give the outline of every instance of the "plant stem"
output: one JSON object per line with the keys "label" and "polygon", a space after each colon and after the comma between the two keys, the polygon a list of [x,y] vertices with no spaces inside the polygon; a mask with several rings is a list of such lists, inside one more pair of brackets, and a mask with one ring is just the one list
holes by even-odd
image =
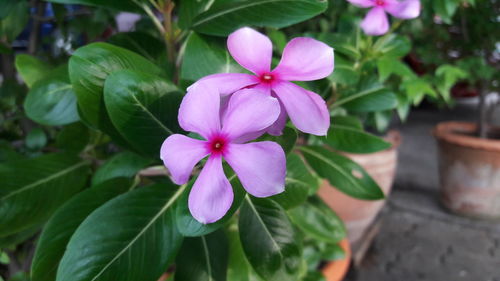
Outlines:
{"label": "plant stem", "polygon": [[175,63],[176,50],[175,49],[175,35],[172,26],[172,12],[175,5],[175,3],[171,0],[166,0],[165,4],[163,6],[163,11],[162,11],[164,18],[163,24],[165,32],[164,37],[165,37],[165,41],[167,45],[167,53],[169,62],[174,63]]}
{"label": "plant stem", "polygon": [[45,13],[46,3],[44,2],[38,1],[34,0],[36,1],[33,1],[33,7],[36,7],[36,16],[38,17],[33,18],[32,30],[31,31],[29,39],[28,49],[28,53],[31,54],[35,54],[37,48],[37,44],[38,42],[40,25],[41,21],[40,18],[42,18]]}

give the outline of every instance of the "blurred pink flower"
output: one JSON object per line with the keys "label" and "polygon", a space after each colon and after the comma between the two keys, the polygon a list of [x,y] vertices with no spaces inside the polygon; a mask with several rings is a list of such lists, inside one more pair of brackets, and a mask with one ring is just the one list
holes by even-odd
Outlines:
{"label": "blurred pink flower", "polygon": [[235,31],[228,37],[227,44],[230,54],[240,65],[254,73],[255,75],[240,73],[227,73],[210,75],[199,80],[218,88],[223,97],[243,88],[257,88],[264,93],[278,98],[281,106],[281,114],[273,125],[266,129],[271,135],[281,135],[288,115],[295,126],[303,132],[318,135],[326,135],[330,122],[330,116],[325,102],[320,96],[288,81],[308,81],[326,78],[334,70],[334,58],[333,49],[327,45],[314,39],[302,37],[292,39],[285,47],[281,60],[277,67],[271,71],[272,49],[272,43],[268,37],[248,27],[244,27]]}
{"label": "blurred pink flower", "polygon": [[215,88],[202,82],[191,87],[181,103],[178,117],[180,125],[184,130],[197,133],[202,136],[204,140],[193,139],[183,135],[175,134],[168,137],[162,145],[160,156],[171,175],[173,181],[180,185],[187,182],[195,165],[208,155],[209,156],[190,192],[188,202],[189,209],[194,218],[203,224],[212,223],[223,217],[232,205],[233,193],[231,185],[224,173],[222,165],[222,157],[232,167],[246,191],[255,197],[267,197],[280,193],[284,190],[286,169],[285,154],[281,146],[274,142],[267,141],[242,144],[249,140],[249,136],[268,127],[275,122],[280,113],[280,106],[277,99],[257,92],[257,89],[244,89],[235,93],[228,103],[223,117],[220,116],[221,97]]}
{"label": "blurred pink flower", "polygon": [[401,1],[395,0],[347,0],[353,5],[364,8],[372,8],[361,23],[361,27],[366,34],[375,36],[387,33],[389,29],[389,24],[386,12],[397,18],[404,19],[410,19],[418,17],[420,13],[420,0],[405,0]]}

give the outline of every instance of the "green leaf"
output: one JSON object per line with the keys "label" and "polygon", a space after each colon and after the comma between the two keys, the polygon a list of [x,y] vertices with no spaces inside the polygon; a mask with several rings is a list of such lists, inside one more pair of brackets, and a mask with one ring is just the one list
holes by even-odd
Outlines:
{"label": "green leaf", "polygon": [[205,76],[218,73],[241,72],[242,68],[235,62],[227,51],[225,46],[225,42],[216,38],[212,38],[195,33],[191,33],[188,39],[185,51],[181,68],[181,78],[186,80],[195,81]]}
{"label": "green leaf", "polygon": [[298,206],[307,200],[307,196],[319,188],[319,182],[317,178],[313,176],[299,155],[293,153],[288,155],[286,162],[287,168],[285,191],[270,198],[281,204],[280,205],[285,209],[290,209]]}
{"label": "green leaf", "polygon": [[50,71],[51,67],[48,63],[42,61],[32,56],[24,54],[20,54],[15,57],[15,65],[16,69],[28,87],[32,87],[34,83],[38,81],[45,76],[46,76],[48,71]]}
{"label": "green leaf", "polygon": [[159,158],[159,152],[162,144],[166,137],[177,132],[181,132],[177,119],[179,106],[183,97],[176,86],[159,77],[129,70],[125,70],[115,72],[108,77],[105,84],[104,93],[105,104],[112,122],[121,135],[138,151],[144,154],[155,158]]}
{"label": "green leaf", "polygon": [[102,165],[95,173],[92,179],[92,184],[95,185],[102,183],[110,179],[115,178],[122,177],[131,178],[135,176],[140,170],[144,168],[148,165],[152,163],[152,160],[142,157],[132,152],[126,151],[115,155]]}
{"label": "green leaf", "polygon": [[39,232],[42,226],[41,225],[37,225],[21,231],[17,233],[8,235],[9,236],[0,237],[0,249],[14,248],[18,245],[35,236],[35,234]]}
{"label": "green leaf", "polygon": [[54,126],[63,125],[75,122],[79,120],[79,117],[77,109],[77,100],[72,86],[65,76],[52,76],[49,78],[40,80],[34,83],[24,102],[24,106],[27,116],[34,121],[40,124]]}
{"label": "green leaf", "polygon": [[18,153],[12,146],[9,142],[2,140],[0,140],[0,163],[8,161],[20,160],[24,157]]}
{"label": "green leaf", "polygon": [[403,78],[403,79],[408,78],[413,79],[418,78],[409,67],[398,59],[391,57],[382,57],[377,60],[377,67],[379,74],[379,80],[382,82],[386,80],[390,75],[395,74]]}
{"label": "green leaf", "polygon": [[225,233],[221,230],[208,235],[194,238],[189,238],[185,239],[182,247],[176,259],[175,281],[204,281],[206,280],[221,281],[226,281],[226,276],[228,261],[228,242]]}
{"label": "green leaf", "polygon": [[283,134],[280,136],[265,135],[256,140],[257,141],[272,141],[277,143],[281,145],[284,151],[287,155],[292,151],[295,146],[298,137],[296,129],[286,126],[283,131]]}
{"label": "green leaf", "polygon": [[359,81],[360,77],[360,72],[354,68],[354,62],[352,62],[342,58],[341,56],[335,56],[335,66],[334,70],[328,77],[329,80],[333,82],[348,85],[354,85]]}
{"label": "green leaf", "polygon": [[1,5],[2,9],[0,9],[0,20],[4,19],[12,10],[17,2],[19,1],[17,0],[1,0],[0,3],[0,7]]}
{"label": "green leaf", "polygon": [[55,280],[57,268],[60,260],[63,256],[67,244],[73,234],[81,223],[96,209],[106,202],[129,189],[131,185],[131,181],[121,178],[117,178],[105,182],[84,191],[75,196],[58,209],[47,223],[38,241],[31,269],[31,281],[50,281]]}
{"label": "green leaf", "polygon": [[195,180],[191,181],[183,195],[178,201],[176,208],[176,220],[178,229],[182,235],[190,237],[206,235],[215,231],[223,226],[231,219],[242,203],[246,193],[243,188],[236,175],[234,174],[228,178],[233,188],[234,196],[233,202],[231,207],[224,217],[216,222],[209,224],[203,224],[197,221],[191,214],[188,205],[188,197]]}
{"label": "green leaf", "polygon": [[331,122],[332,126],[342,126],[347,127],[358,130],[363,130],[363,125],[359,119],[353,116],[336,116],[332,118]]}
{"label": "green leaf", "polygon": [[301,240],[294,229],[284,210],[274,201],[267,199],[251,199],[247,197],[240,211],[239,223],[240,237],[245,254],[249,262],[257,273],[265,280],[272,281],[291,280],[297,280],[299,270],[301,263]]}
{"label": "green leaf", "polygon": [[165,55],[165,46],[163,42],[159,39],[147,33],[143,32],[128,32],[124,33],[118,33],[112,36],[107,41],[112,44],[132,51],[138,54],[151,61],[157,61],[161,56]]}
{"label": "green leaf", "polygon": [[414,104],[418,104],[423,98],[426,95],[437,98],[437,94],[435,90],[433,89],[431,84],[423,79],[419,78],[418,78],[406,81],[402,84],[402,88],[405,89],[407,96],[409,100],[414,102]]}
{"label": "green leaf", "polygon": [[70,240],[57,272],[57,281],[102,281],[109,280],[132,281],[138,280],[145,281],[157,281],[175,255],[182,242],[182,237],[176,229],[172,209],[174,204],[185,189],[173,185],[157,184],[127,193],[113,199],[99,208],[86,218],[73,235]]}
{"label": "green leaf", "polygon": [[409,53],[411,49],[411,42],[408,38],[403,36],[391,33],[381,37],[377,40],[373,46],[373,51],[387,57],[401,58]]}
{"label": "green leaf", "polygon": [[[117,10],[136,12],[140,10],[138,5],[134,1],[114,0],[46,0],[49,2],[74,5],[79,5],[79,4],[83,5],[103,7],[112,9]],[[141,0],[137,1],[141,3]]]}
{"label": "green leaf", "polygon": [[69,73],[72,84],[77,97],[81,115],[86,122],[108,134],[121,145],[126,145],[127,143],[113,126],[110,120],[104,104],[104,84],[107,77],[112,73],[119,70],[129,69],[158,75],[162,71],[152,63],[135,53],[128,50],[105,43],[92,43],[76,50],[73,54],[69,61]]}
{"label": "green leaf", "polygon": [[47,143],[47,137],[43,129],[41,128],[34,128],[27,134],[25,143],[26,147],[30,149],[35,151],[39,150],[44,147]]}
{"label": "green leaf", "polygon": [[305,146],[300,148],[308,163],[318,175],[328,180],[332,186],[352,197],[367,200],[376,200],[384,198],[384,194],[377,184],[366,172],[363,168],[351,160],[347,158],[322,147],[314,146]]}
{"label": "green leaf", "polygon": [[[2,41],[13,42],[15,39],[24,29],[29,20],[29,5],[28,1],[16,1],[15,5],[10,7],[10,10],[7,16],[1,20],[0,25],[0,37],[4,39]],[[3,11],[4,7],[2,4],[1,8]],[[9,6],[5,7],[5,8],[9,9]]]}
{"label": "green leaf", "polygon": [[343,151],[351,153],[371,153],[387,149],[392,146],[391,144],[376,136],[365,132],[361,130],[346,126],[340,125],[336,125],[334,121],[331,127],[328,132],[326,141],[328,145],[337,150]]}
{"label": "green leaf", "polygon": [[178,24],[181,29],[188,29],[191,25],[194,18],[202,12],[208,9],[215,1],[211,1],[203,0],[204,1],[196,0],[182,0],[179,4],[179,17]]}
{"label": "green leaf", "polygon": [[64,127],[59,133],[56,138],[56,143],[57,147],[67,151],[78,152],[82,151],[85,147],[89,141],[90,136],[88,128],[80,122],[75,122],[77,123],[70,124]]}
{"label": "green leaf", "polygon": [[241,243],[239,236],[239,233],[236,227],[230,227],[227,232],[227,234],[229,241],[229,261],[227,275],[227,280],[234,281],[262,281],[251,267],[245,256]]}
{"label": "green leaf", "polygon": [[192,26],[193,29],[201,33],[220,36],[225,36],[240,27],[247,26],[271,27],[280,28],[304,21],[317,15],[325,11],[328,5],[327,1],[315,0],[248,0],[246,1],[240,1],[230,2],[216,6],[201,14],[194,19]]}
{"label": "green leaf", "polygon": [[318,240],[330,243],[337,243],[346,237],[346,231],[343,222],[322,200],[315,196],[310,198],[309,198],[307,202],[293,209],[288,211],[289,216],[293,223],[309,236],[310,236]]}
{"label": "green leaf", "polygon": [[395,108],[398,104],[397,98],[395,94],[385,88],[381,87],[373,87],[354,94],[343,97],[336,102],[333,106],[337,107],[341,105],[346,109],[352,112],[368,112],[384,110],[391,109]]}
{"label": "green leaf", "polygon": [[0,165],[0,181],[2,184],[0,187],[0,236],[4,236],[18,232],[43,222],[50,217],[53,212],[69,198],[82,189],[86,181],[87,175],[88,163],[80,159],[75,156],[63,154],[49,154],[37,158],[8,162]]}

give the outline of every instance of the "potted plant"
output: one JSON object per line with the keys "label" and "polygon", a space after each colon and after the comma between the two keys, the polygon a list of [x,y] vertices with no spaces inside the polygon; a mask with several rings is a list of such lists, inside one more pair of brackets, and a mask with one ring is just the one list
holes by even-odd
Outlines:
{"label": "potted plant", "polygon": [[[433,5],[433,12],[427,15],[425,25],[431,23],[433,14],[438,21],[434,21],[435,28],[420,32],[416,29],[410,30],[416,34],[417,50],[426,65],[445,64],[448,69],[453,69],[448,77],[460,82],[454,87],[455,98],[447,96],[445,103],[470,104],[469,108],[477,112],[477,122],[443,122],[438,124],[433,132],[438,144],[439,152],[438,156],[441,188],[441,200],[445,206],[455,213],[477,217],[498,218],[500,214],[498,199],[500,185],[497,174],[499,167],[497,162],[498,150],[497,129],[492,123],[492,115],[495,109],[496,97],[494,92],[498,87],[498,71],[494,71],[498,64],[498,59],[494,57],[495,47],[494,34],[498,34],[498,30],[495,26],[495,11],[493,1],[446,1],[446,6]],[[430,43],[435,51],[429,53]],[[457,39],[464,43],[457,45]],[[472,96],[462,98],[455,96]],[[454,82],[447,85],[453,86]]]}

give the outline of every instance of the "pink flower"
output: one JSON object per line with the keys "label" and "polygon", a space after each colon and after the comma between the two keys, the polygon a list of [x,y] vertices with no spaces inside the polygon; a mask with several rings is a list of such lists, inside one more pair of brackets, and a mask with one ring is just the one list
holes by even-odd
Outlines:
{"label": "pink flower", "polygon": [[233,32],[228,38],[227,44],[230,54],[240,65],[254,73],[255,75],[240,73],[229,73],[209,75],[199,80],[217,87],[223,96],[227,96],[243,88],[257,88],[267,95],[271,95],[278,98],[281,106],[281,114],[274,124],[266,130],[273,135],[280,135],[286,123],[287,115],[298,129],[304,132],[317,135],[326,135],[330,122],[330,116],[326,104],[320,96],[304,89],[288,81],[307,81],[321,79],[328,76],[333,70],[334,66],[333,49],[327,45],[314,39],[301,37],[292,39],[286,46],[279,65],[271,72],[272,44],[268,37],[248,27],[244,27]]}
{"label": "pink flower", "polygon": [[203,83],[198,83],[189,89],[180,106],[178,119],[180,125],[184,130],[197,133],[202,136],[204,140],[193,139],[183,135],[175,134],[168,137],[162,145],[160,155],[174,182],[179,185],[187,182],[194,167],[197,163],[208,155],[208,158],[189,194],[188,205],[193,217],[202,223],[212,223],[223,217],[231,206],[233,199],[233,193],[231,185],[224,173],[222,166],[222,158],[232,167],[246,191],[256,197],[267,197],[280,193],[284,190],[286,169],[285,153],[278,143],[267,141],[242,144],[250,134],[263,130],[275,122],[280,113],[280,106],[277,99],[258,93],[256,89],[246,89],[236,92],[229,101],[224,116],[220,118],[220,95],[215,88]]}
{"label": "pink flower", "polygon": [[387,12],[393,16],[402,19],[410,19],[418,17],[420,13],[420,0],[406,0],[402,1],[394,0],[347,0],[352,4],[364,8],[372,8],[361,23],[361,27],[367,35],[382,35],[388,32],[389,28],[389,24],[386,12]]}

